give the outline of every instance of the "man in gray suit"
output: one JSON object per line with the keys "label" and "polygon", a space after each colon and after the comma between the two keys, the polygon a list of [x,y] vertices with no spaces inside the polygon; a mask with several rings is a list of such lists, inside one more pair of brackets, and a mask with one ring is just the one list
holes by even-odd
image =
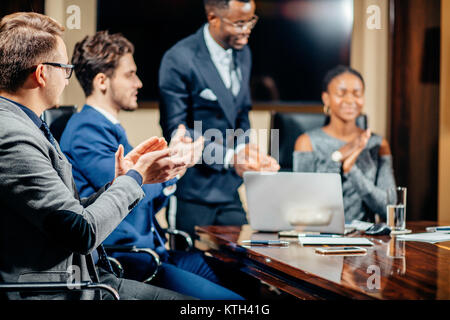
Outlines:
{"label": "man in gray suit", "polygon": [[[67,65],[68,59],[65,45],[61,37],[64,28],[53,19],[36,13],[17,13],[4,17],[0,22],[0,282],[71,282],[74,275],[77,281],[94,281],[108,284],[117,290],[123,299],[183,299],[187,297],[176,293],[139,282],[119,278],[94,265],[91,254],[145,195],[140,185],[148,183],[159,183],[171,179],[184,169],[186,160],[166,147],[166,142],[161,138],[151,138],[137,147],[124,158],[122,147],[116,152],[115,179],[90,199],[79,200],[73,180],[71,166],[64,156],[45,123],[39,117],[45,110],[57,105],[59,98],[71,75],[73,66]],[[41,299],[96,299],[109,297],[92,291],[74,292],[39,295],[26,294],[28,298]],[[21,293],[10,293],[5,298],[14,299],[25,298]]]}
{"label": "man in gray suit", "polygon": [[168,221],[170,225],[189,233],[196,238],[195,225],[242,225],[247,223],[246,214],[243,208],[238,192],[245,171],[279,171],[279,165],[275,159],[261,152],[258,147],[250,142],[250,127],[249,112],[251,108],[250,88],[249,84],[251,72],[251,53],[247,44],[252,30],[258,20],[255,11],[256,5],[254,0],[204,0],[208,23],[204,25],[195,33],[181,40],[166,52],[161,62],[159,74],[160,104],[160,123],[165,137],[168,141],[180,123],[186,126],[189,137],[204,136],[205,146],[203,153],[203,161],[187,171],[183,179],[177,183],[176,200],[172,198],[168,212]]}

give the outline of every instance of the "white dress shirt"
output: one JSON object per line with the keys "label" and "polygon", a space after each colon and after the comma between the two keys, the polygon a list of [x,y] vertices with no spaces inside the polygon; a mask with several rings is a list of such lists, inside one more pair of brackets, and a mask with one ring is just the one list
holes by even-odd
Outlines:
{"label": "white dress shirt", "polygon": [[104,116],[111,122],[115,125],[120,123],[118,119],[113,115],[109,112],[101,108],[91,105],[89,105]]}
{"label": "white dress shirt", "polygon": [[[209,52],[212,60],[226,88],[230,89],[235,97],[239,93],[240,87],[241,75],[241,71],[239,67],[233,69],[233,49],[231,48],[226,50],[217,43],[211,35],[209,31],[209,24],[204,25],[204,38]],[[234,86],[231,88],[232,84]]]}

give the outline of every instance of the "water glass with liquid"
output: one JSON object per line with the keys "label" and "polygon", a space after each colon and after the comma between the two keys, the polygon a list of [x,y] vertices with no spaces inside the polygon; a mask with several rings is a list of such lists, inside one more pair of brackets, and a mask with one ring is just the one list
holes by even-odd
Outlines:
{"label": "water glass with liquid", "polygon": [[407,188],[403,187],[397,187],[395,190],[395,197],[391,203],[387,205],[386,211],[387,217],[387,224],[392,231],[404,231],[406,228],[406,206]]}

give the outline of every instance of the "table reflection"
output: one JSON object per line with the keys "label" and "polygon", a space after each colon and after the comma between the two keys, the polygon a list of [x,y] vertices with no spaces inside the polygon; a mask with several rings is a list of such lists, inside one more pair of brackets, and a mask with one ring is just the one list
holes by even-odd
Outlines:
{"label": "table reflection", "polygon": [[[224,227],[208,226],[199,231],[200,238],[216,243],[217,250],[225,252],[229,251],[235,258],[248,260],[240,260],[244,265],[249,262],[251,266],[271,269],[299,280],[300,285],[305,281],[313,285],[348,297],[386,299],[448,299],[450,295],[449,285],[450,279],[450,243],[433,244],[417,242],[401,241],[394,237],[384,236],[374,236],[368,237],[375,245],[367,247],[367,255],[322,255],[315,252],[316,246],[303,246],[299,243],[297,238],[281,238],[290,242],[288,247],[272,246],[258,246],[242,247],[242,240],[272,240],[279,239],[277,233],[254,232],[249,226],[237,227]],[[411,225],[415,232],[422,232],[429,222],[418,222]],[[297,288],[293,287],[291,294],[298,294]],[[360,237],[365,235],[358,233],[351,236]],[[284,281],[282,287],[287,288]]]}

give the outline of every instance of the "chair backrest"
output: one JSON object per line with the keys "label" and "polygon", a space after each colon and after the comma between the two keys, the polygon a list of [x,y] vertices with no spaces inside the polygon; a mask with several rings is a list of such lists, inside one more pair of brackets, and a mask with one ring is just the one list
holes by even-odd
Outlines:
{"label": "chair backrest", "polygon": [[[329,118],[327,115],[320,113],[285,112],[284,112],[276,112],[272,114],[271,125],[271,129],[279,129],[279,163],[282,171],[292,171],[293,163],[293,153],[296,140],[302,134],[313,129],[324,126],[329,123]],[[367,116],[363,114],[357,118],[357,125],[363,129],[367,129]]]}
{"label": "chair backrest", "polygon": [[51,109],[44,111],[43,116],[43,120],[47,123],[49,127],[51,132],[57,141],[59,142],[66,125],[69,120],[71,116],[77,112],[77,106],[59,106],[61,107]]}

